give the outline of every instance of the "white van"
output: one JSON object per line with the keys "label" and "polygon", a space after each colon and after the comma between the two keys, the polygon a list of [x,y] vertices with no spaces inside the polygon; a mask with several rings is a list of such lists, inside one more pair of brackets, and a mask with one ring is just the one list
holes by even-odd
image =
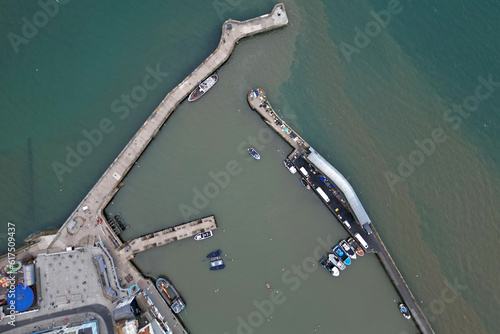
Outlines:
{"label": "white van", "polygon": [[346,220],[342,223],[349,229],[351,229],[351,226],[347,220]]}
{"label": "white van", "polygon": [[368,249],[369,247],[365,240],[363,238],[358,232],[357,234],[356,232],[355,237],[362,245],[365,249]]}

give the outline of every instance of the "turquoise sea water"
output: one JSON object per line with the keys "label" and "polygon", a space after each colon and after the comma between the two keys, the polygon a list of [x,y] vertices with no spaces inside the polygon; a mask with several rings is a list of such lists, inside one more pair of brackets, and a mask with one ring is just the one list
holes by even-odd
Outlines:
{"label": "turquoise sea water", "polygon": [[[182,105],[164,129],[171,132],[163,138],[166,156],[150,154],[144,157],[155,170],[141,173],[138,167],[127,179],[127,185],[117,196],[116,206],[130,207],[138,193],[153,213],[158,195],[189,202],[194,181],[186,187],[175,185],[174,175],[184,169],[191,172],[184,179],[219,167],[217,158],[203,160],[207,168],[198,170],[194,157],[184,158],[182,149],[169,147],[182,137],[183,150],[195,149],[200,141],[212,141],[213,152],[230,152],[235,148],[224,142],[238,142],[265,127],[258,118],[243,115],[233,119],[225,112],[246,111],[246,91],[259,85],[266,89],[275,108],[282,111],[286,120],[349,179],[435,330],[444,333],[497,333],[500,327],[495,311],[500,301],[498,269],[500,254],[496,245],[500,236],[498,203],[500,186],[499,86],[469,116],[446,112],[475,94],[479,76],[500,82],[499,45],[496,28],[500,10],[494,1],[439,3],[428,1],[401,1],[399,7],[388,1],[347,3],[326,1],[286,2],[291,25],[280,31],[242,41],[224,69],[218,89],[206,97],[206,107]],[[41,8],[36,2],[3,1],[0,5],[0,99],[2,103],[0,155],[0,221],[16,223],[18,241],[35,231],[58,228],[164,96],[208,55],[218,44],[221,23],[227,18],[246,19],[271,11],[273,3],[265,0],[248,3],[224,2],[225,13],[210,1],[137,3],[69,2],[15,53],[9,40],[9,32],[21,35],[23,16],[30,21]],[[146,73],[158,67],[169,75],[125,116],[115,112],[112,103],[141,83]],[[109,119],[114,129],[93,145],[90,154],[72,162],[71,170],[58,179],[53,163],[66,164],[67,150],[75,149],[103,119]],[[418,143],[426,142],[439,127],[446,137],[412,172],[390,186],[386,179],[389,171],[397,176],[400,163],[418,155]],[[347,59],[341,49],[347,45],[356,47],[356,26],[363,30],[375,19],[370,11],[379,12],[388,8],[394,11],[386,28],[372,31],[370,38]],[[222,118],[209,124],[214,129],[226,129],[223,119],[233,120],[229,125],[241,130],[192,136],[212,118],[204,118],[198,123],[186,113],[202,113],[210,110]],[[129,237],[183,221],[175,203],[162,218],[150,213],[158,221],[143,231],[137,224],[127,231]],[[147,175],[171,174],[166,183],[176,189],[176,194],[154,188]],[[221,203],[209,208],[229,217],[235,213]],[[125,219],[145,214],[140,208],[123,210]],[[144,270],[152,272],[151,256],[146,252],[141,260]],[[192,327],[200,318],[194,309],[186,320]],[[272,188],[251,188],[251,194],[270,193]],[[377,265],[368,262],[357,274],[362,275]],[[268,165],[273,179],[285,177]],[[328,230],[319,213],[317,228]],[[168,266],[189,260],[178,256]],[[293,251],[311,251],[304,244]],[[183,277],[181,269],[167,275]],[[254,237],[262,244],[267,233]],[[317,290],[307,290],[306,296],[316,296]],[[0,247],[6,248],[3,231]],[[268,212],[260,218],[275,217]],[[220,159],[232,159],[229,153]]]}

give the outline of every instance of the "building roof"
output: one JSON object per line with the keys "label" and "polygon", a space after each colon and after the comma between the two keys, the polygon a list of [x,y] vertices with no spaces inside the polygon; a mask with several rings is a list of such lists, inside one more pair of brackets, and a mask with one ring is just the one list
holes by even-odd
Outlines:
{"label": "building roof", "polygon": [[342,191],[352,210],[361,225],[371,223],[370,219],[353,188],[344,176],[337,170],[333,166],[311,147],[310,149],[310,153],[306,158],[313,164],[326,176],[337,185],[338,188]]}

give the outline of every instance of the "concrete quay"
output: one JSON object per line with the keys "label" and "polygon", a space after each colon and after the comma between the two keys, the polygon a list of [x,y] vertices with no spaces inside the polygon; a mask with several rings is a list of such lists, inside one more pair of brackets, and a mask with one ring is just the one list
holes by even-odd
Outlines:
{"label": "concrete quay", "polygon": [[[132,262],[127,260],[119,250],[125,250],[124,244],[118,236],[113,232],[104,215],[103,210],[123,184],[123,180],[134,164],[176,108],[190,93],[197,85],[220,67],[230,56],[237,42],[242,38],[286,26],[289,21],[283,4],[277,4],[270,13],[245,21],[227,20],[222,27],[222,35],[219,43],[214,52],[166,96],[124,148],[97,182],[56,233],[38,236],[30,240],[30,244],[20,249],[16,254],[18,258],[35,257],[41,254],[60,254],[67,253],[68,247],[91,249],[97,245],[103,252],[103,258],[109,271],[110,280],[113,287],[120,296],[127,294],[133,294],[139,289],[149,288],[154,300],[161,304],[155,293],[151,289],[151,284],[141,273]],[[167,307],[160,307],[162,315],[172,325],[171,329],[174,334],[183,334],[187,332],[180,323],[173,312]],[[109,301],[102,300],[97,306],[106,305]],[[8,257],[2,256],[0,262],[6,262]],[[51,316],[49,312],[47,319]]]}
{"label": "concrete quay", "polygon": [[132,240],[126,242],[117,250],[123,255],[121,256],[128,260],[132,259],[139,252],[175,241],[191,237],[199,233],[217,229],[216,221],[214,216],[207,217],[165,229],[152,233],[150,233]]}
{"label": "concrete quay", "polygon": [[[132,167],[150,142],[156,135],[161,127],[175,109],[179,103],[183,101],[198,84],[210,75],[228,59],[237,42],[242,38],[285,26],[289,21],[283,4],[277,4],[270,14],[266,14],[259,17],[241,22],[233,20],[229,20],[224,23],[222,29],[222,35],[218,46],[214,52],[187,77],[170,92],[151,115],[101,177],[59,230],[56,236],[48,248],[63,248],[69,245],[74,245],[86,232],[79,232],[72,235],[66,230],[66,226],[77,217],[82,217],[93,224],[100,218],[106,223],[103,210],[120,187],[124,177]],[[114,240],[121,245],[117,238],[111,238]]]}
{"label": "concrete quay", "polygon": [[[247,98],[250,107],[259,113],[265,122],[277,132],[293,149],[292,153],[288,157],[297,168],[303,167],[309,173],[306,179],[317,194],[317,189],[321,188],[325,194],[329,197],[329,201],[325,201],[325,199],[318,195],[318,196],[352,237],[358,232],[369,245],[369,252],[375,253],[383,266],[400,297],[410,310],[412,317],[420,331],[425,334],[433,334],[434,332],[419,306],[384,244],[374,227],[370,223],[372,232],[368,234],[356,216],[356,210],[352,210],[350,206],[360,206],[360,203],[344,203],[343,201],[346,196],[338,196],[332,188],[319,179],[318,171],[323,172],[318,166],[315,167],[306,157],[311,151],[315,152],[309,144],[299,136],[277,115],[271,106],[264,91],[258,88],[250,91]],[[342,190],[334,180],[330,180],[338,189]],[[351,227],[349,228],[342,222],[347,221]],[[348,182],[342,177],[342,182]]]}

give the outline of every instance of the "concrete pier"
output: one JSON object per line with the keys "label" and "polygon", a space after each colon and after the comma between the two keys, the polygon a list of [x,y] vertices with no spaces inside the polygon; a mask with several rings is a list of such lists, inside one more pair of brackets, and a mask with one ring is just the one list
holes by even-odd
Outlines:
{"label": "concrete pier", "polygon": [[[175,109],[201,81],[208,77],[228,59],[237,42],[242,38],[288,25],[288,18],[283,4],[277,4],[270,13],[259,17],[241,22],[233,20],[229,20],[224,23],[222,29],[222,35],[218,46],[214,52],[187,77],[170,92],[151,115],[101,177],[61,228],[57,236],[50,246],[55,247],[64,247],[73,243],[74,239],[69,236],[65,228],[75,217],[80,216],[104,219],[102,212],[119,188],[119,185],[150,142],[156,135],[161,127]],[[88,210],[82,210],[87,206]]]}
{"label": "concrete pier", "polygon": [[184,239],[195,235],[202,232],[214,230],[217,228],[214,215],[200,219],[172,227],[148,234],[126,242],[117,250],[128,260],[132,259],[137,253],[175,241]]}
{"label": "concrete pier", "polygon": [[[135,293],[138,287],[149,290],[153,294],[150,283],[126,256],[121,255],[125,252],[126,246],[110,227],[103,213],[104,209],[115,194],[123,184],[123,180],[134,164],[160,129],[176,108],[190,93],[197,85],[220,67],[230,56],[237,42],[242,38],[286,26],[289,20],[283,4],[277,4],[270,13],[245,21],[229,20],[223,23],[220,42],[214,52],[166,96],[124,148],[58,231],[54,235],[41,236],[31,244],[22,249],[18,256],[31,256],[35,257],[39,254],[46,253],[64,252],[67,247],[91,247],[97,244],[101,247],[106,255],[105,259],[114,274],[114,283],[119,293]],[[183,334],[187,332],[170,309],[163,308],[162,316],[167,319],[174,334]],[[188,237],[197,230],[195,226],[188,231],[187,226],[184,230],[177,230],[171,235],[178,238]],[[153,238],[157,238],[156,245],[168,242],[169,238],[165,239],[153,234]],[[203,221],[200,230],[212,227],[210,221]],[[151,247],[152,244],[143,242],[142,248]],[[136,241],[137,246],[139,251],[141,243]],[[0,257],[0,261],[6,261],[6,257]]]}
{"label": "concrete pier", "polygon": [[[344,192],[342,197],[337,196],[333,189],[320,180],[315,170],[321,171],[324,175],[333,174],[324,172],[317,166],[313,167],[313,163],[306,158],[313,152],[315,156],[322,158],[310,145],[293,131],[276,113],[271,106],[264,91],[258,88],[249,92],[247,99],[250,107],[259,113],[265,122],[275,130],[293,149],[292,153],[288,157],[297,168],[303,167],[308,172],[307,181],[316,192],[320,187],[329,198],[328,202],[320,196],[319,197],[352,237],[358,232],[369,245],[369,251],[375,253],[386,271],[402,300],[408,307],[417,326],[422,333],[427,334],[434,333],[432,329],[389,253],[377,232],[373,226],[359,200],[353,192],[352,188],[341,174],[335,170],[336,179],[330,180]],[[365,224],[371,225],[371,233],[366,233]],[[352,199],[351,203],[342,203],[343,198]],[[343,221],[348,221],[351,227],[347,228]],[[334,182],[338,180],[342,185]]]}

